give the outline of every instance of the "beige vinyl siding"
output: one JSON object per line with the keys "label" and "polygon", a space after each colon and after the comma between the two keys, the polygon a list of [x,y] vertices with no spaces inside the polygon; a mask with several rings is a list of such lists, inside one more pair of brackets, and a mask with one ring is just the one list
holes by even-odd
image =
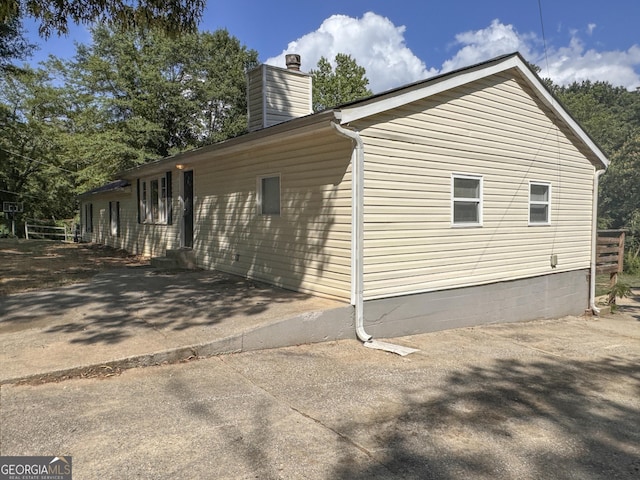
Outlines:
{"label": "beige vinyl siding", "polygon": [[[181,221],[178,194],[179,181],[180,177],[177,171],[173,171],[172,176],[173,210],[173,221],[171,225],[155,224],[139,224],[136,185],[136,180],[132,181],[132,186],[128,188],[126,192],[108,192],[96,194],[84,199],[82,204],[93,203],[94,229],[91,235],[85,233],[84,240],[99,243],[128,251],[132,253],[148,257],[159,256],[164,256],[167,249],[179,248],[180,244],[180,225]],[[109,201],[120,201],[120,237],[111,235],[109,219]]]}
{"label": "beige vinyl siding", "polygon": [[264,106],[262,80],[264,69],[262,66],[248,72],[247,100],[248,108],[248,127],[249,131],[254,131],[263,128],[265,124],[264,115]]}
{"label": "beige vinyl siding", "polygon": [[[194,168],[195,203],[194,236],[194,247],[199,265],[250,277],[291,289],[323,296],[345,299],[350,299],[351,239],[351,145],[330,130],[321,133],[231,155],[218,154]],[[281,199],[280,215],[259,215],[256,205],[257,177],[273,174],[280,175]]]}
{"label": "beige vinyl siding", "polygon": [[312,113],[311,98],[311,77],[307,74],[266,65],[262,65],[249,73],[248,93],[249,115],[249,131],[253,131]]}
{"label": "beige vinyl siding", "polygon": [[[530,93],[525,83],[505,72],[378,115],[357,125],[365,144],[365,188],[364,277],[365,299],[473,285],[587,268],[590,264],[591,192],[594,168],[566,129],[559,128]],[[452,174],[483,176],[482,227],[452,228],[451,196]],[[551,225],[529,226],[529,181],[548,182],[552,187]],[[553,270],[550,265],[550,254],[558,254],[558,266]]]}
{"label": "beige vinyl siding", "polygon": [[[110,228],[109,221],[109,201],[116,198],[114,194],[102,194],[92,196],[82,201],[80,206],[82,230],[82,240],[86,242],[93,242],[108,245]],[[90,233],[85,231],[87,223],[85,205],[92,205],[93,213],[93,227]]]}

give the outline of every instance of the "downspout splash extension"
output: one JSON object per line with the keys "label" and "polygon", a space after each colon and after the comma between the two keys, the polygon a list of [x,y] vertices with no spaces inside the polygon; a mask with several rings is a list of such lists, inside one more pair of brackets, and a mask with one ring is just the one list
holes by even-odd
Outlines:
{"label": "downspout splash extension", "polygon": [[598,203],[599,183],[599,179],[606,171],[606,169],[596,170],[594,175],[593,182],[592,220],[591,256],[590,285],[590,291],[589,296],[590,304],[590,308],[594,315],[598,316],[600,313],[600,309],[595,304],[595,294],[596,274],[597,270],[596,266],[597,254],[596,246],[597,242],[597,217]]}
{"label": "downspout splash extension", "polygon": [[341,135],[351,139],[355,145],[352,154],[352,279],[351,283],[352,287],[351,296],[355,311],[355,322],[356,336],[366,347],[391,352],[403,356],[419,351],[411,348],[375,340],[364,329],[364,307],[363,294],[364,284],[363,267],[364,259],[363,255],[364,234],[364,145],[358,132],[347,129],[332,121],[332,126]]}

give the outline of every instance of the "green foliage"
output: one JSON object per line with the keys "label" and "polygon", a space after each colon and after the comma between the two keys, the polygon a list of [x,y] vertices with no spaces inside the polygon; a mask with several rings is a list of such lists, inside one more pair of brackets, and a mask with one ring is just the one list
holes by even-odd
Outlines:
{"label": "green foliage", "polygon": [[65,109],[64,102],[57,93],[57,89],[48,85],[49,79],[45,72],[23,69],[6,73],[0,77],[0,123],[3,127],[0,131],[0,201],[23,201],[26,212],[33,217],[56,218],[64,218],[73,214],[75,207],[72,197],[74,182],[65,152],[64,130],[64,119],[58,114]]}
{"label": "green foliage", "polygon": [[640,90],[631,91],[602,82],[587,82],[575,83],[567,87],[556,87],[552,88],[567,109],[588,133],[602,148],[610,160],[610,166],[601,180],[599,196],[599,228],[626,229],[626,250],[640,248]]}
{"label": "green foliage", "polygon": [[28,57],[32,52],[35,46],[27,41],[23,33],[18,17],[14,16],[0,23],[0,74],[16,69],[15,65],[13,65],[12,60],[22,60]]}
{"label": "green foliage", "polygon": [[637,91],[631,92],[622,87],[614,87],[608,83],[585,81],[581,83],[574,83],[566,87],[556,87],[555,92],[568,110],[580,124],[597,142],[608,156],[612,156],[629,138],[640,126],[640,97]]}
{"label": "green foliage", "polygon": [[627,228],[629,237],[640,239],[640,128],[638,128],[627,140],[610,158],[611,162],[609,169],[602,179],[601,201],[601,211],[612,228]]}
{"label": "green foliage", "polygon": [[[246,101],[245,70],[257,65],[257,53],[244,47],[224,30],[187,35],[174,39],[157,30],[144,32],[114,31],[103,26],[93,30],[93,45],[79,47],[75,60],[61,64],[63,77],[73,91],[91,93],[85,99],[78,120],[85,129],[92,130],[97,123],[108,143],[120,138],[124,148],[134,149],[125,155],[130,164],[171,154],[187,149],[238,135],[246,129]],[[117,155],[122,160],[122,148]],[[90,116],[89,120],[80,118]]]}
{"label": "green foliage", "polygon": [[625,253],[624,264],[624,272],[630,275],[640,276],[640,257],[637,250],[635,251],[628,251]]}
{"label": "green foliage", "polygon": [[617,282],[616,284],[612,286],[608,293],[608,305],[616,305],[616,298],[625,298],[632,294],[631,289],[626,283],[621,282]]}
{"label": "green foliage", "polygon": [[0,191],[0,201],[24,201],[26,214],[33,218],[61,219],[73,216],[76,206],[75,195],[103,184],[119,172],[150,160],[238,135],[246,130],[246,88],[245,71],[257,64],[257,52],[247,49],[225,31],[184,35],[174,40],[160,31],[117,31],[101,26],[94,29],[92,44],[78,46],[76,57],[68,62],[52,58],[40,69],[15,70],[0,76]]}
{"label": "green foliage", "polygon": [[356,61],[349,55],[343,54],[337,54],[335,58],[336,66],[334,70],[331,64],[325,57],[321,57],[317,65],[317,69],[309,72],[313,77],[313,110],[317,112],[372,95],[371,91],[367,88],[368,82],[365,68],[357,65]]}
{"label": "green foliage", "polygon": [[32,17],[40,22],[39,32],[44,38],[49,37],[52,33],[68,34],[69,21],[79,24],[106,23],[128,30],[158,28],[172,35],[195,31],[200,20],[206,3],[205,0],[137,0],[133,2],[118,0],[89,0],[80,2],[72,0],[6,0],[0,3],[0,21],[4,22],[22,15]]}

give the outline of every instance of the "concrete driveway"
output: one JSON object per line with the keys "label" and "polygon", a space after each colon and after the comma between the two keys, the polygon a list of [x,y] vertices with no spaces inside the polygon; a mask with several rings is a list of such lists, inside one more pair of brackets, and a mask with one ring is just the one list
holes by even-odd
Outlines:
{"label": "concrete driveway", "polygon": [[219,354],[355,337],[350,305],[280,289],[239,277],[211,271],[163,271],[148,267],[129,267],[98,274],[89,282],[59,288],[0,297],[0,384],[13,383],[26,379],[72,377],[102,368],[117,369],[151,365]]}
{"label": "concrete driveway", "polygon": [[640,479],[640,311],[636,298],[611,317],[586,319],[578,317],[461,329],[394,339],[395,343],[420,349],[407,357],[364,348],[353,339],[233,354],[177,364],[127,370],[114,377],[70,380],[40,385],[4,385],[0,387],[0,454],[5,455],[73,455],[74,479],[180,478],[258,479]]}

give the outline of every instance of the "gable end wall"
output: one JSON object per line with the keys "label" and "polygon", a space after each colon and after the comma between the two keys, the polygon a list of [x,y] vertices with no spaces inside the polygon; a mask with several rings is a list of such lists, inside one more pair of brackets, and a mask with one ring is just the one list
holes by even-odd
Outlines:
{"label": "gable end wall", "polygon": [[[584,269],[590,266],[592,186],[594,168],[569,132],[555,123],[522,80],[505,72],[375,116],[356,123],[365,144],[365,182],[364,283],[365,299],[369,299],[455,288]],[[451,226],[451,173],[479,175],[483,178],[483,223],[481,227],[459,228]],[[529,181],[549,182],[552,187],[551,226],[528,226]],[[558,255],[558,265],[553,269],[549,263],[551,254]]]}

